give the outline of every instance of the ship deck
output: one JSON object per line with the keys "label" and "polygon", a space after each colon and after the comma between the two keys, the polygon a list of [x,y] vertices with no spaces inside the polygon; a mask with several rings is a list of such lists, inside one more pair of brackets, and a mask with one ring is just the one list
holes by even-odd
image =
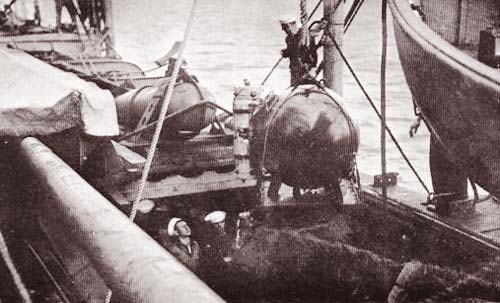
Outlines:
{"label": "ship deck", "polygon": [[[422,204],[427,201],[426,193],[413,191],[401,185],[388,186],[388,203],[387,207],[396,208],[407,213],[441,227],[451,232],[478,243],[496,252],[500,251],[500,223],[498,219],[500,216],[500,204],[491,196],[481,200],[475,204],[472,198],[467,200],[452,202],[450,214],[446,216],[439,215],[432,211]],[[380,205],[382,193],[382,189],[378,187],[373,187],[372,176],[364,175],[362,178],[363,194],[368,203],[376,203],[383,207],[383,203]]]}
{"label": "ship deck", "polygon": [[[466,200],[452,202],[449,216],[439,215],[422,204],[427,202],[427,195],[423,192],[419,192],[399,184],[387,186],[387,202],[383,203],[382,188],[373,185],[373,176],[361,173],[361,201],[369,207],[376,208],[380,213],[388,212],[411,221],[413,220],[422,224],[431,226],[434,230],[440,230],[444,233],[458,237],[465,241],[473,242],[492,253],[500,252],[500,217],[500,203],[490,196],[486,198],[480,198],[479,203],[474,203],[473,198]],[[305,196],[300,202],[295,201],[290,187],[284,186],[280,191],[280,196],[286,197],[275,203],[267,202],[270,207],[280,207],[298,205],[308,208],[314,205],[318,206],[325,205],[332,202],[318,195]]]}

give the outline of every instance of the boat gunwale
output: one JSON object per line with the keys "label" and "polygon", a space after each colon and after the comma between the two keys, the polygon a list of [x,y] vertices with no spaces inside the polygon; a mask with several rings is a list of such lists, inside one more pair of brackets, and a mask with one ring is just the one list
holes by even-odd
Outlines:
{"label": "boat gunwale", "polygon": [[34,33],[32,34],[20,34],[4,35],[0,35],[0,41],[4,43],[7,42],[29,43],[36,43],[59,42],[75,42],[90,41],[92,40],[89,36],[85,35],[79,35],[75,33]]}
{"label": "boat gunwale", "polygon": [[474,80],[483,82],[487,81],[487,87],[497,86],[493,89],[500,91],[500,73],[494,69],[474,58],[468,55],[461,50],[444,39],[431,29],[423,22],[419,20],[411,9],[408,0],[389,0],[389,3],[394,21],[398,23],[403,31],[424,49],[428,50],[442,60],[447,62],[452,68],[463,69],[477,76]]}

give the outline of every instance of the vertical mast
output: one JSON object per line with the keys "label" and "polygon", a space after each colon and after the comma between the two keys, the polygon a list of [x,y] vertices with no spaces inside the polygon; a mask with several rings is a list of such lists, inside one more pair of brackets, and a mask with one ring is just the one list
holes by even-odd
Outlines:
{"label": "vertical mast", "polygon": [[381,157],[382,179],[382,193],[383,203],[387,202],[387,181],[386,177],[387,173],[386,152],[386,86],[386,72],[387,50],[387,0],[382,0],[382,45],[381,68],[381,75],[380,79],[381,89],[381,106],[380,104],[381,112]]}
{"label": "vertical mast", "polygon": [[109,42],[114,49],[114,30],[113,9],[113,5],[112,0],[104,0],[105,16],[105,21],[106,25],[104,25],[108,28],[109,38]]}
{"label": "vertical mast", "polygon": [[[343,93],[343,66],[342,59],[333,42],[326,39],[324,46],[324,77],[327,86],[335,91],[341,96]],[[341,50],[342,49],[343,43],[344,21],[343,0],[324,0],[324,17],[329,23],[327,30],[327,32],[331,33]]]}

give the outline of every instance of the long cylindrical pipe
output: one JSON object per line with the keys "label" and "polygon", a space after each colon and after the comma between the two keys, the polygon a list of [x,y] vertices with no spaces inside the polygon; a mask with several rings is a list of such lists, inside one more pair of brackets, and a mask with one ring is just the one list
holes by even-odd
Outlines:
{"label": "long cylindrical pipe", "polygon": [[136,225],[131,221],[49,149],[37,139],[29,137],[22,141],[20,146],[22,159],[43,191],[45,199],[37,203],[44,203],[45,209],[56,213],[59,220],[56,224],[75,239],[113,293],[113,297],[120,302],[224,302],[221,298]]}

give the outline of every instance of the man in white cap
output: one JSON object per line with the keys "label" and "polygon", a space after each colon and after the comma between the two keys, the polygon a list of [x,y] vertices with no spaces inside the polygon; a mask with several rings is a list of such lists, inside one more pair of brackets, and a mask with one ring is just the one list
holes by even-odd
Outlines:
{"label": "man in white cap", "polygon": [[211,232],[209,249],[208,253],[211,259],[216,260],[222,260],[227,263],[231,262],[230,251],[233,243],[235,239],[232,235],[226,232],[226,212],[217,210],[210,213],[205,216],[205,221],[211,223],[213,227],[213,231]]}
{"label": "man in white cap", "polygon": [[199,273],[200,264],[200,250],[199,246],[197,242],[191,239],[191,230],[187,222],[180,218],[174,217],[169,221],[167,229],[168,235],[174,239],[171,243],[166,249],[174,256],[183,264],[195,273]]}
{"label": "man in white cap", "polygon": [[314,38],[310,36],[309,45],[302,45],[301,40],[301,35],[300,26],[297,22],[296,18],[292,15],[284,15],[279,20],[282,29],[287,35],[285,40],[287,47],[280,52],[282,56],[290,60],[291,86],[298,85],[303,76],[309,73],[310,69],[316,66],[317,58],[316,49],[314,45]]}
{"label": "man in white cap", "polygon": [[225,234],[225,221],[226,213],[223,211],[213,211],[205,216],[205,221],[212,223],[214,227],[218,228],[217,229],[221,234]]}
{"label": "man in white cap", "polygon": [[226,276],[229,271],[232,258],[230,257],[231,247],[234,241],[234,237],[226,231],[226,212],[217,210],[206,215],[204,219],[209,225],[206,230],[207,245],[203,247],[204,260],[204,272],[208,285],[215,289],[217,285],[224,284],[224,280],[228,278]]}

